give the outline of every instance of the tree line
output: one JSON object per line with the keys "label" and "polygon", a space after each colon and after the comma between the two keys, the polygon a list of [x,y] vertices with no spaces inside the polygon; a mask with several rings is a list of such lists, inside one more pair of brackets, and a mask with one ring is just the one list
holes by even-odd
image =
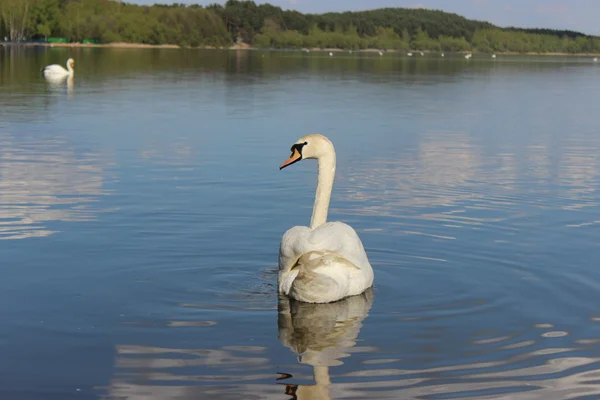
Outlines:
{"label": "tree line", "polygon": [[80,42],[84,39],[96,39],[103,43],[121,42],[155,44],[172,44],[187,46],[227,45],[231,43],[231,36],[219,15],[199,6],[186,6],[181,4],[145,6],[108,0],[0,0],[0,35],[13,41],[31,39],[45,39],[49,37],[65,37],[72,42]]}
{"label": "tree line", "polygon": [[316,48],[408,50],[502,52],[527,52],[600,53],[600,38],[565,30],[501,28],[487,22],[470,20],[458,15],[437,10],[388,8],[366,11],[317,14],[304,14],[268,4],[257,4],[252,1],[228,0],[224,5],[214,4],[207,6],[177,4],[145,6],[110,0],[0,0],[0,35],[11,40],[44,39],[51,37],[64,37],[73,42],[79,42],[86,38],[95,39],[103,43],[122,42],[153,44],[174,44],[182,46],[226,46],[243,43],[260,48]]}

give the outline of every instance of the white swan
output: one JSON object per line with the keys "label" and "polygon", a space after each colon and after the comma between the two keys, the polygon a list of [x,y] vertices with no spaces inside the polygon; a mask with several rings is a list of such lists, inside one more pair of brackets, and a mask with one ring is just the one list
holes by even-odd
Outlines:
{"label": "white swan", "polygon": [[354,229],[343,222],[327,222],[328,209],[335,175],[336,161],[334,146],[328,138],[319,134],[311,134],[301,138],[291,147],[292,155],[280,166],[280,170],[302,159],[316,159],[318,163],[318,182],[310,227],[296,226],[288,230],[282,237],[279,254],[279,271],[278,280],[279,292],[301,301],[312,303],[324,303],[333,302],[349,296],[360,294],[373,285],[374,274],[361,241]]}
{"label": "white swan", "polygon": [[44,67],[42,71],[45,78],[49,80],[63,79],[74,75],[74,67],[75,63],[73,59],[69,58],[66,63],[67,69],[66,69],[59,65],[55,64]]}

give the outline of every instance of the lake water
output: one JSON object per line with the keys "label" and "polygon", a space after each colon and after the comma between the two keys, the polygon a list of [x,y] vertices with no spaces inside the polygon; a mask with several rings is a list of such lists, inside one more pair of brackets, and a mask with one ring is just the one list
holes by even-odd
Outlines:
{"label": "lake water", "polygon": [[[480,55],[473,58],[335,53],[167,50],[30,48],[0,48],[0,398],[13,399],[383,399],[597,399],[600,395],[600,89],[600,67],[587,58],[499,56],[496,60]],[[292,303],[277,297],[277,261],[280,236],[292,226],[309,224],[316,179],[316,163],[307,160],[279,172],[292,144],[303,135],[318,132],[329,136],[337,148],[338,166],[329,219],[347,222],[358,231],[375,271],[375,287],[361,296],[325,306]],[[41,77],[42,66],[64,62],[74,56],[77,70],[73,81],[53,86]]]}

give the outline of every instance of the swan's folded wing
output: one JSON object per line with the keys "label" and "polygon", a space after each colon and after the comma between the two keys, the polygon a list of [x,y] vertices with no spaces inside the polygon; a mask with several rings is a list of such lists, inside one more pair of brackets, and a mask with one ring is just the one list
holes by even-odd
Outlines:
{"label": "swan's folded wing", "polygon": [[310,252],[319,251],[325,251],[336,253],[352,264],[359,268],[370,266],[361,241],[354,229],[348,225],[341,222],[330,222],[320,226],[313,230],[307,227],[299,226],[292,228],[285,233],[282,239],[280,247],[279,262],[280,269],[285,270],[291,269],[302,255]]}

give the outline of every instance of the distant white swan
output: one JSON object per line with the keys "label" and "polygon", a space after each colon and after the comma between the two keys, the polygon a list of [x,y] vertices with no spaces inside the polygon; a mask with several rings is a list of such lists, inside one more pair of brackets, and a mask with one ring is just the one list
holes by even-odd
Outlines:
{"label": "distant white swan", "polygon": [[343,222],[327,222],[327,217],[336,168],[336,157],[334,147],[329,139],[319,134],[311,134],[301,138],[291,148],[292,155],[279,167],[282,169],[304,159],[316,159],[318,163],[318,182],[310,227],[296,226],[288,230],[283,236],[280,244],[278,286],[279,292],[300,301],[312,303],[324,303],[333,302],[349,296],[360,294],[373,285],[374,274],[361,241],[354,229]]}
{"label": "distant white swan", "polygon": [[42,71],[45,78],[49,80],[63,79],[74,75],[74,67],[75,63],[73,59],[69,58],[66,63],[67,69],[57,64],[50,65],[43,68]]}
{"label": "distant white swan", "polygon": [[598,57],[594,57],[593,60],[594,62],[598,62]]}
{"label": "distant white swan", "polygon": [[333,56],[333,52],[329,52],[329,56]]}
{"label": "distant white swan", "polygon": [[379,55],[382,56],[383,56],[383,52],[379,51]]}
{"label": "distant white swan", "polygon": [[445,54],[443,53],[441,53],[441,57],[445,57]]}
{"label": "distant white swan", "polygon": [[496,58],[496,54],[492,54],[492,56],[491,57],[495,59]]}
{"label": "distant white swan", "polygon": [[409,56],[413,56],[413,53],[412,52],[408,52],[407,55]]}

